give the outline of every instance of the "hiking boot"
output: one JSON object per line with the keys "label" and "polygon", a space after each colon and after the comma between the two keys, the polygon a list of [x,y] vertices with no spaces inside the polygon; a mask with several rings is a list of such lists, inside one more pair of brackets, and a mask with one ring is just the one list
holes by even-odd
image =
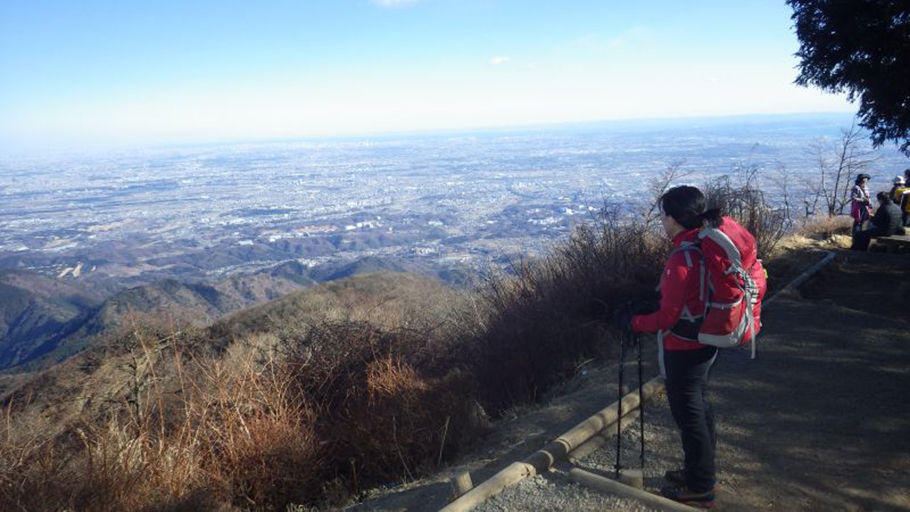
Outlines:
{"label": "hiking boot", "polygon": [[671,486],[666,486],[661,489],[661,494],[666,498],[691,506],[699,508],[710,508],[714,506],[715,502],[715,496],[713,491],[697,492],[690,490],[686,485],[673,485]]}
{"label": "hiking boot", "polygon": [[[664,480],[669,483],[673,485],[682,486],[686,485],[685,471],[681,469],[679,470],[667,470],[664,475]],[[712,479],[710,487],[712,492],[714,492],[716,488],[716,479]]]}

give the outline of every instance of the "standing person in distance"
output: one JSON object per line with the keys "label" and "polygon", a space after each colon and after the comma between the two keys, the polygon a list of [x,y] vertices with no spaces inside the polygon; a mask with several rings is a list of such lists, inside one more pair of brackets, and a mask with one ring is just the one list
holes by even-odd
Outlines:
{"label": "standing person in distance", "polygon": [[[907,226],[910,219],[910,183],[902,176],[897,176],[893,179],[894,185],[892,188],[891,193],[893,201],[900,207],[902,214],[902,226]],[[909,168],[905,173],[910,172]]]}
{"label": "standing person in distance", "polygon": [[852,233],[854,237],[863,229],[863,223],[871,218],[872,213],[871,206],[871,198],[867,189],[867,183],[871,178],[869,174],[862,173],[857,176],[854,186],[851,191],[851,207],[850,214],[854,221],[853,226]]}
{"label": "standing person in distance", "polygon": [[893,180],[893,185],[889,193],[893,200],[896,204],[900,204],[902,199],[903,192],[907,190],[905,180],[903,176],[896,176]]}
{"label": "standing person in distance", "polygon": [[904,182],[907,189],[903,195],[902,199],[898,203],[903,212],[902,218],[904,226],[910,226],[910,167],[904,170]]}

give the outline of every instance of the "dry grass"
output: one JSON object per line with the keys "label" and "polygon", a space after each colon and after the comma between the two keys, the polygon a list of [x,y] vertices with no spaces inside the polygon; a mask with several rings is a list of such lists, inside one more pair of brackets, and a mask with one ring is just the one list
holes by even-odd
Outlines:
{"label": "dry grass", "polygon": [[[169,363],[181,368],[172,376],[182,386],[176,393],[167,388],[167,379],[160,379],[150,370],[147,379],[151,388],[140,401],[127,392],[121,402],[108,404],[106,417],[84,417],[65,426],[39,423],[34,415],[17,415],[14,402],[6,406],[6,420],[0,435],[0,509],[13,511],[70,510],[114,511],[121,510],[212,510],[233,508],[274,510],[293,500],[310,501],[319,476],[300,467],[319,467],[313,412],[289,390],[290,379],[253,362],[251,356],[231,369],[229,359],[195,360],[180,353],[175,342],[168,344]],[[146,347],[161,341],[143,337],[139,344]],[[159,367],[148,349],[145,364]]]}
{"label": "dry grass", "polygon": [[811,240],[820,241],[842,248],[849,247],[853,220],[850,216],[843,216],[825,217],[816,217],[808,219],[801,224],[796,230],[796,234],[807,238]]}
{"label": "dry grass", "polygon": [[769,291],[773,291],[786,284],[803,272],[806,268],[819,261],[823,256],[825,251],[848,248],[851,242],[850,232],[852,224],[852,218],[842,217],[825,217],[811,218],[796,226],[794,230],[782,238],[776,245],[770,259],[765,261],[765,266],[769,273],[768,285]]}

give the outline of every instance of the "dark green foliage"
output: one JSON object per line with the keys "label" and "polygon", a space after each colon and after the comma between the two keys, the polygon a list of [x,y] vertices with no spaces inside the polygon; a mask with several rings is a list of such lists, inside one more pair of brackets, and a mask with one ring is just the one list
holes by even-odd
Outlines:
{"label": "dark green foliage", "polygon": [[800,73],[795,82],[801,86],[813,85],[830,92],[847,92],[851,101],[859,100],[858,114],[860,125],[871,130],[873,144],[877,147],[888,141],[899,143],[902,151],[910,156],[910,2],[902,0],[786,0],[794,10],[793,19],[800,46],[796,54],[800,59]]}

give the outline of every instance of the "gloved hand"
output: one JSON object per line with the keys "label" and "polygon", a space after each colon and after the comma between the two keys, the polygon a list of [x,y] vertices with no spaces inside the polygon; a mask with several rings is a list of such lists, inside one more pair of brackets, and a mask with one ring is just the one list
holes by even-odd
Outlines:
{"label": "gloved hand", "polygon": [[651,313],[657,309],[653,301],[631,301],[619,307],[614,312],[612,322],[613,326],[620,330],[631,332],[631,321],[633,316],[643,314]]}
{"label": "gloved hand", "polygon": [[629,302],[619,307],[614,311],[611,323],[614,327],[623,332],[631,332],[631,319],[636,314],[633,302]]}

